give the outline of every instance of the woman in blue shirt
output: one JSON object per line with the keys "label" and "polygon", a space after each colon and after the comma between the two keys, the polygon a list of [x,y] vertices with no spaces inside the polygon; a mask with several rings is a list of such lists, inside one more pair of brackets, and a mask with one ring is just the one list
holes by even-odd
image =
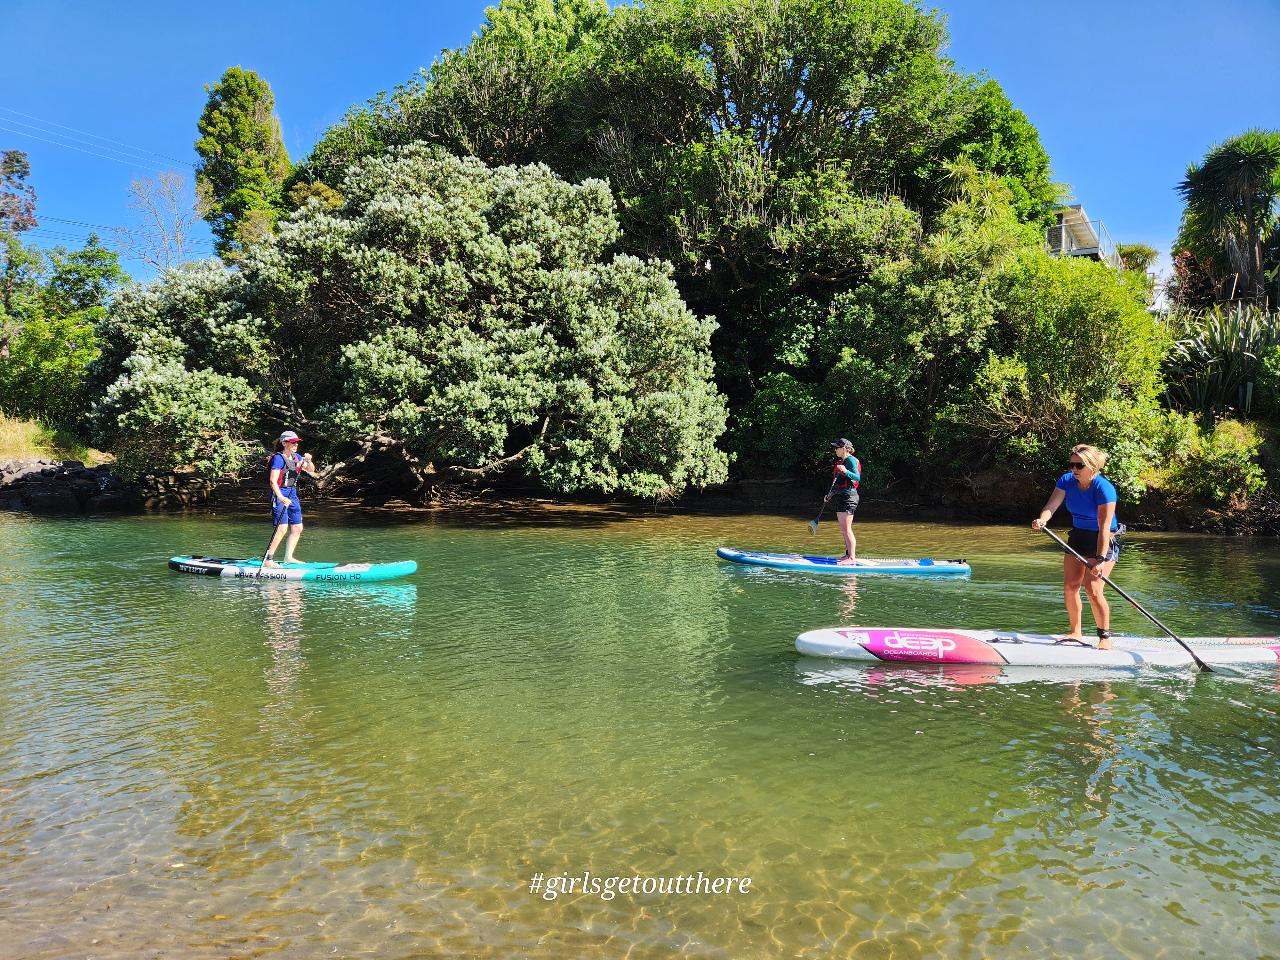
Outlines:
{"label": "woman in blue shirt", "polygon": [[1120,552],[1119,535],[1120,527],[1115,515],[1117,495],[1114,486],[1102,475],[1107,459],[1106,452],[1092,446],[1083,444],[1072,447],[1068,471],[1060,477],[1051,496],[1040,514],[1031,524],[1033,529],[1042,529],[1064,501],[1072,515],[1073,525],[1067,543],[1088,562],[1086,566],[1069,554],[1064,557],[1064,596],[1071,629],[1059,641],[1083,643],[1081,585],[1085,587],[1099,638],[1098,649],[1110,649],[1109,606],[1104,594],[1105,584],[1101,578],[1111,573]]}
{"label": "woman in blue shirt", "polygon": [[841,438],[831,444],[836,461],[833,470],[832,488],[824,499],[832,503],[837,512],[837,518],[846,548],[844,556],[835,562],[839,565],[853,565],[856,561],[856,540],[852,528],[853,519],[860,500],[858,492],[860,481],[860,462],[854,455],[854,447],[848,439]]}
{"label": "woman in blue shirt", "polygon": [[275,567],[274,554],[285,534],[287,528],[288,537],[285,543],[284,563],[298,562],[293,553],[303,531],[301,507],[297,487],[298,478],[301,472],[316,474],[310,453],[302,456],[297,453],[301,438],[290,429],[280,435],[268,464],[269,478],[272,495],[272,516],[275,531],[263,563],[263,567]]}

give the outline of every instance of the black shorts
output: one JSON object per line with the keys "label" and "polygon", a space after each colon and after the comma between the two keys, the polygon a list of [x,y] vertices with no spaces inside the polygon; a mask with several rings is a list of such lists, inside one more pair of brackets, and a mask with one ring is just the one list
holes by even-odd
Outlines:
{"label": "black shorts", "polygon": [[857,489],[836,490],[831,494],[830,504],[831,509],[836,512],[846,512],[851,514],[855,513],[860,501]]}
{"label": "black shorts", "polygon": [[[1088,560],[1095,559],[1097,548],[1098,531],[1077,529],[1073,527],[1070,531],[1067,540],[1069,546]],[[1108,553],[1103,562],[1118,560],[1121,548],[1120,539],[1121,531],[1112,531]]]}

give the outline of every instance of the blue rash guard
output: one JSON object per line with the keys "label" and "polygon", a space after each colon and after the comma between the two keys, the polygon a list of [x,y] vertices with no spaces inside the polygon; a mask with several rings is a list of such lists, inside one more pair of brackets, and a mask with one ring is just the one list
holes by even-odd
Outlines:
{"label": "blue rash guard", "polygon": [[[1088,487],[1082,490],[1071,472],[1062,474],[1055,486],[1066,493],[1065,503],[1072,516],[1073,527],[1080,530],[1099,531],[1099,526],[1097,509],[1105,503],[1117,503],[1117,493],[1113,484],[1103,476],[1097,474]],[[1110,529],[1114,533],[1119,527],[1118,520],[1113,513]]]}

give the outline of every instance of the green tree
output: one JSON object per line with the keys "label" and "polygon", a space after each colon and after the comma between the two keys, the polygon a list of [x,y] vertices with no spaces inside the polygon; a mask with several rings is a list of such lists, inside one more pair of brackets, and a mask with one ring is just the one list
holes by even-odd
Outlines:
{"label": "green tree", "polygon": [[1247,299],[1265,308],[1270,299],[1267,274],[1277,266],[1267,261],[1267,254],[1278,243],[1277,203],[1280,199],[1280,132],[1254,129],[1227,140],[1211,149],[1202,163],[1190,165],[1185,179],[1177,186],[1187,204],[1176,247],[1190,250],[1219,279],[1232,277],[1226,292],[1228,299]]}
{"label": "green tree", "polygon": [[201,136],[194,146],[202,159],[196,174],[197,187],[205,207],[205,217],[214,231],[218,253],[228,259],[240,259],[248,247],[268,237],[277,218],[284,208],[283,186],[291,168],[274,107],[274,96],[268,83],[254,72],[238,66],[229,68],[218,83],[206,87],[209,96],[198,125]]}
{"label": "green tree", "polygon": [[1145,275],[1152,267],[1158,258],[1159,252],[1154,248],[1146,244],[1138,243],[1116,244],[1116,253],[1125,269]]}
{"label": "green tree", "polygon": [[1130,496],[1141,491],[1143,473],[1158,461],[1169,426],[1157,403],[1163,386],[1159,367],[1171,341],[1166,330],[1145,308],[1146,287],[1139,276],[1080,258],[1057,258],[1037,249],[1022,252],[995,292],[996,313],[986,358],[955,402],[941,409],[934,440],[940,451],[953,450],[951,458],[969,465],[996,462],[1020,471],[1043,473],[1056,467],[1063,451],[1074,443],[1091,442],[1110,450],[1116,461],[1108,473]]}
{"label": "green tree", "polygon": [[906,247],[950,204],[947,165],[961,159],[1003,179],[1016,217],[1038,223],[1057,197],[1037,133],[994,82],[966,77],[942,55],[947,33],[939,16],[901,0],[662,0],[610,9],[597,0],[503,0],[468,47],[446,53],[417,81],[375,99],[330,131],[308,161],[312,174],[340,190],[342,170],[361,157],[376,156],[390,145],[423,141],[494,163],[542,161],[566,179],[607,178],[619,201],[622,251],[671,260],[681,292],[695,312],[715,313],[720,325],[713,341],[719,385],[739,409],[776,373],[813,383],[813,373],[795,371],[793,360],[833,298],[860,285],[880,266],[904,259]]}
{"label": "green tree", "polygon": [[950,164],[947,183],[951,202],[935,220],[931,234],[910,236],[897,258],[880,260],[860,283],[823,301],[795,297],[778,315],[792,320],[788,341],[777,350],[780,368],[763,379],[761,388],[744,406],[738,418],[737,445],[745,452],[784,466],[800,466],[834,432],[853,431],[872,468],[868,478],[873,487],[912,470],[925,454],[936,409],[970,383],[985,354],[999,318],[1000,299],[1006,294],[1003,274],[1022,252],[1039,247],[1039,229],[1018,220],[1010,190],[1001,177],[977,170],[969,161]]}
{"label": "green tree", "polygon": [[82,391],[88,366],[99,353],[94,327],[105,317],[113,291],[129,279],[118,264],[118,254],[103,247],[94,235],[84,249],[72,252],[57,248],[45,255],[33,250],[20,252],[30,266],[23,293],[11,303],[12,312],[5,311],[6,341],[0,353],[0,406],[10,415],[39,419],[55,425],[70,425],[84,402]]}
{"label": "green tree", "polygon": [[1041,143],[1038,132],[1022,111],[1016,109],[996,80],[967,80],[954,100],[959,120],[957,128],[939,147],[936,158],[927,158],[913,177],[915,184],[910,192],[921,197],[930,209],[939,209],[946,201],[946,162],[964,159],[979,169],[1000,176],[1010,192],[1013,209],[1020,220],[1046,227],[1052,225],[1054,212],[1066,189],[1052,182],[1049,157]]}
{"label": "green tree", "polygon": [[120,470],[127,475],[158,473],[188,464],[209,475],[233,475],[249,461],[259,416],[270,348],[266,325],[249,311],[246,285],[239,272],[226,270],[215,261],[205,261],[178,271],[168,271],[152,284],[122,289],[98,329],[100,352],[87,371],[87,392],[94,400],[89,418],[96,442],[116,453]]}
{"label": "green tree", "polygon": [[[311,202],[280,224],[275,236],[251,249],[235,272],[212,265],[164,276],[157,284],[123,295],[103,333],[103,355],[93,370],[102,398],[94,413],[104,438],[136,463],[161,468],[184,456],[208,472],[230,472],[243,463],[252,437],[288,421],[327,441],[348,469],[371,456],[398,467],[424,490],[443,483],[522,475],[560,492],[591,490],[660,497],[724,479],[728,457],[714,445],[725,424],[725,405],[712,384],[708,342],[715,323],[686,309],[663,262],[607,253],[619,236],[613,196],[600,180],[569,185],[542,166],[492,168],[417,144],[356,165],[343,183],[340,209]],[[176,430],[173,450],[158,447],[149,439]]]}

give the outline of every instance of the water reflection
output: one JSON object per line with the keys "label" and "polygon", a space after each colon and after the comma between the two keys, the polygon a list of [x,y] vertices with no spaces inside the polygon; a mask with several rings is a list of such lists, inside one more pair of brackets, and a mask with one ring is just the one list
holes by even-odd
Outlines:
{"label": "water reflection", "polygon": [[[831,685],[851,690],[875,690],[884,686],[954,689],[965,687],[1032,683],[1078,687],[1083,683],[1106,683],[1117,678],[1117,670],[1101,669],[972,664],[948,664],[928,665],[889,663],[855,663],[800,656],[795,663],[795,673],[800,682],[809,686]],[[1157,678],[1134,672],[1122,671],[1125,681],[1138,683]]]}
{"label": "water reflection", "polygon": [[1113,766],[1120,749],[1119,741],[1109,728],[1112,718],[1110,703],[1117,698],[1109,682],[1070,684],[1061,702],[1067,716],[1076,723],[1076,728],[1085,735],[1078,740],[1081,758],[1085,760],[1082,784],[1085,799],[1092,808],[1105,813],[1107,805],[1116,792],[1116,786]]}
{"label": "water reflection", "polygon": [[265,613],[265,634],[271,660],[265,676],[267,690],[278,699],[264,706],[264,712],[273,712],[295,687],[304,667],[301,646],[303,631],[303,607],[307,590],[304,583],[284,581],[266,584],[263,593]]}
{"label": "water reflection", "polygon": [[843,622],[856,622],[855,618],[858,602],[859,592],[858,577],[846,577],[840,584],[842,598],[839,607],[840,617]]}

